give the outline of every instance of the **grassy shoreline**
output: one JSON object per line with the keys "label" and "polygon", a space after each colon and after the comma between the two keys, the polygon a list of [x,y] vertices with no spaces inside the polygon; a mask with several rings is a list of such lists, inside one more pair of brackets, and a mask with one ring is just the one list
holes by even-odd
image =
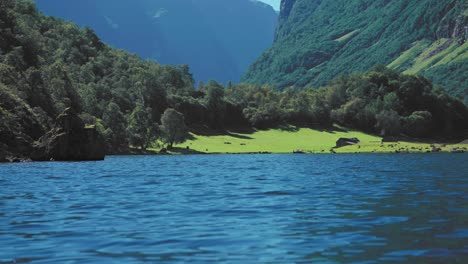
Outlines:
{"label": "grassy shoreline", "polygon": [[[338,129],[333,131],[329,130],[321,130],[306,128],[289,128],[285,129],[276,129],[256,131],[249,133],[238,133],[228,132],[218,135],[211,135],[191,134],[192,138],[184,143],[176,145],[170,153],[175,154],[288,154],[296,152],[307,154],[348,153],[418,153],[441,152],[452,152],[455,150],[468,151],[468,145],[430,142],[419,142],[408,140],[394,142],[382,143],[382,138],[378,136],[372,135],[357,131]],[[358,138],[361,142],[360,144],[339,148],[335,148],[336,142],[340,138]],[[156,149],[149,149],[155,151],[159,151]]]}

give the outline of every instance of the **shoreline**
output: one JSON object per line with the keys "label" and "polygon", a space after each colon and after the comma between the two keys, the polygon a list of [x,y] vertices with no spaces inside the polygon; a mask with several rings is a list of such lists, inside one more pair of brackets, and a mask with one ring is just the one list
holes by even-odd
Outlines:
{"label": "shoreline", "polygon": [[176,152],[160,153],[156,152],[138,153],[131,152],[127,153],[111,154],[105,156],[166,156],[189,155],[325,155],[360,154],[435,154],[439,153],[452,154],[459,154],[468,153],[468,146],[466,149],[462,149],[461,152],[455,152],[450,150],[432,151],[408,151],[410,152],[402,151],[398,152],[394,151],[383,151],[375,152],[367,151],[353,152],[349,151],[329,152],[314,152],[294,153],[293,151],[289,152],[269,152],[265,151],[243,152],[196,152],[186,153]]}
{"label": "shoreline", "polygon": [[[281,129],[258,130],[246,132],[236,132],[226,131],[214,133],[200,133],[192,132],[189,139],[183,143],[177,144],[170,150],[162,147],[143,149],[130,147],[106,154],[106,156],[131,156],[154,155],[252,155],[285,154],[305,155],[328,154],[420,154],[443,153],[468,153],[468,140],[451,141],[440,139],[419,139],[406,137],[386,138],[358,131],[341,129],[327,130],[295,127],[289,130]],[[0,154],[0,163],[38,162],[31,159],[28,154],[7,153]]]}
{"label": "shoreline", "polygon": [[[407,152],[397,152],[393,151],[387,152],[383,151],[377,152],[370,152],[366,151],[356,152],[307,152],[303,153],[285,152],[220,152],[198,153],[128,153],[112,154],[106,155],[106,157],[131,156],[180,156],[203,155],[217,156],[228,155],[296,155],[300,156],[319,155],[393,155],[416,154],[430,155],[439,154],[468,154],[468,149],[463,149],[460,151],[446,151],[424,152],[419,151]],[[4,161],[0,161],[0,164],[28,163],[37,163],[52,162],[56,163],[65,162],[95,162],[104,161],[106,160],[74,160],[66,161],[62,160],[56,161],[57,160],[43,161],[34,161],[30,159],[26,158],[18,158],[6,158],[10,160]]]}

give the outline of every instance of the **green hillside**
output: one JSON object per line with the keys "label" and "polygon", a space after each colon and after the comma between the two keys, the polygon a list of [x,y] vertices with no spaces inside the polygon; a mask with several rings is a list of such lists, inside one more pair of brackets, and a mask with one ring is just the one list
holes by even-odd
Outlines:
{"label": "green hillside", "polygon": [[[72,146],[83,144],[81,138],[89,138],[92,129],[97,130],[103,140],[96,139],[100,146],[105,141],[107,153],[125,150],[130,143],[139,144],[142,138],[149,137],[169,103],[176,104],[181,96],[193,92],[193,79],[186,66],[163,66],[153,62],[144,61],[130,53],[112,48],[101,41],[91,28],[80,28],[75,24],[39,14],[33,1],[19,0],[1,0],[0,5],[0,162],[8,156],[24,158],[30,158],[32,153],[36,151],[41,141],[50,150],[56,145],[61,146],[60,153],[72,154],[78,151]],[[47,134],[51,135],[50,139],[64,138],[57,143],[47,145]],[[62,122],[64,116],[70,119]]]}
{"label": "green hillside", "polygon": [[281,89],[290,86],[320,86],[339,75],[366,71],[378,64],[383,64],[406,73],[422,74],[448,90],[451,94],[463,99],[467,97],[468,83],[468,51],[466,42],[468,21],[467,14],[467,0],[449,0],[445,1],[431,0],[412,1],[400,0],[389,1],[383,0],[361,0],[357,1],[335,0],[284,0],[274,45],[262,55],[258,59],[244,76],[242,81],[259,84],[272,84]]}
{"label": "green hillside", "polygon": [[[420,138],[424,141],[460,141],[465,139],[468,131],[468,108],[461,102],[449,96],[424,77],[402,74],[383,66],[376,67],[366,73],[340,76],[318,90],[314,88],[277,90],[267,86],[230,83],[225,87],[214,81],[200,83],[196,88],[188,65],[172,66],[144,60],[123,50],[117,50],[102,42],[91,28],[81,28],[74,24],[40,14],[33,2],[26,0],[1,0],[0,8],[0,161],[39,160],[89,160],[102,159],[105,154],[128,153],[130,148],[148,149],[162,143],[169,148],[190,138],[187,132],[203,130],[222,136],[228,131],[274,129],[291,125],[319,130],[332,130],[335,124],[372,135],[388,137]],[[414,68],[426,68],[430,65],[440,65],[435,70],[459,60],[459,47],[448,45],[447,51],[428,64],[420,59],[450,41],[424,42],[406,53],[409,60],[398,60],[392,65],[410,71]],[[275,132],[270,133],[255,133],[255,140],[250,142],[252,148],[261,151],[269,144],[275,152],[285,152],[295,135]],[[303,146],[312,149],[314,140],[326,139],[327,147],[335,141],[335,137],[309,136],[305,133],[295,134],[311,142]],[[187,143],[198,144],[197,150],[219,142],[218,138],[205,136]],[[340,36],[333,36],[334,42],[347,42],[362,31],[350,32]],[[361,134],[363,141],[368,136]]]}
{"label": "green hillside", "polygon": [[419,74],[430,77],[434,82],[443,87],[452,95],[464,100],[466,105],[468,102],[468,42],[460,43],[452,38],[443,38],[433,42],[426,40],[417,41],[411,48],[401,54],[402,55],[388,65],[391,68],[407,74]]}

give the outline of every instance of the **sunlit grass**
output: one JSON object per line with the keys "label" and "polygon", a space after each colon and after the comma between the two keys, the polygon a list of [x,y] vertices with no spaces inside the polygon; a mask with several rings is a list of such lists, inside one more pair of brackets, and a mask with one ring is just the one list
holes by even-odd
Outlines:
{"label": "sunlit grass", "polygon": [[453,51],[448,54],[442,59],[437,63],[433,67],[437,66],[450,63],[452,62],[466,60],[468,59],[468,42],[465,42],[465,43],[457,48]]}
{"label": "sunlit grass", "polygon": [[357,33],[359,32],[359,29],[355,30],[344,35],[336,39],[335,40],[335,41],[342,42],[346,41],[352,37]]}
{"label": "sunlit grass", "polygon": [[415,59],[414,65],[403,73],[408,74],[416,74],[421,71],[429,68],[441,60],[446,56],[448,56],[452,52],[457,49],[458,45],[456,42],[451,43],[449,46],[444,48],[444,47],[450,39],[442,39],[435,42]]}
{"label": "sunlit grass", "polygon": [[413,64],[415,59],[427,48],[428,48],[431,43],[431,42],[427,40],[423,40],[421,41],[417,41],[412,47],[401,54],[402,55],[388,65],[389,68],[394,69],[405,70]]}
{"label": "sunlit grass", "polygon": [[[377,136],[355,131],[335,131],[317,130],[306,128],[301,128],[296,130],[292,129],[284,130],[278,129],[264,130],[256,131],[252,133],[227,133],[222,135],[208,136],[192,134],[192,139],[176,146],[177,148],[176,152],[189,149],[189,153],[256,153],[260,152],[273,153],[291,153],[297,150],[302,150],[306,153],[330,153],[339,138],[344,137],[348,138],[355,137],[362,142],[358,145],[344,147],[332,150],[339,153],[366,153],[413,152],[431,152],[433,148],[430,143],[417,143],[407,142],[387,143],[381,144],[382,138]],[[445,146],[438,144],[435,146],[443,151],[450,151],[456,147],[463,148],[463,145],[449,145]]]}

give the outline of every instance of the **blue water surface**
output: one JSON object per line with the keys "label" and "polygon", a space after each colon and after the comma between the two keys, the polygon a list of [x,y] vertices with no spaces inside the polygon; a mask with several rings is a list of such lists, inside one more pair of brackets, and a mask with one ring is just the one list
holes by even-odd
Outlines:
{"label": "blue water surface", "polygon": [[0,164],[0,263],[396,263],[468,263],[468,154],[362,155],[204,155],[182,156],[131,156],[109,157],[102,162]]}

